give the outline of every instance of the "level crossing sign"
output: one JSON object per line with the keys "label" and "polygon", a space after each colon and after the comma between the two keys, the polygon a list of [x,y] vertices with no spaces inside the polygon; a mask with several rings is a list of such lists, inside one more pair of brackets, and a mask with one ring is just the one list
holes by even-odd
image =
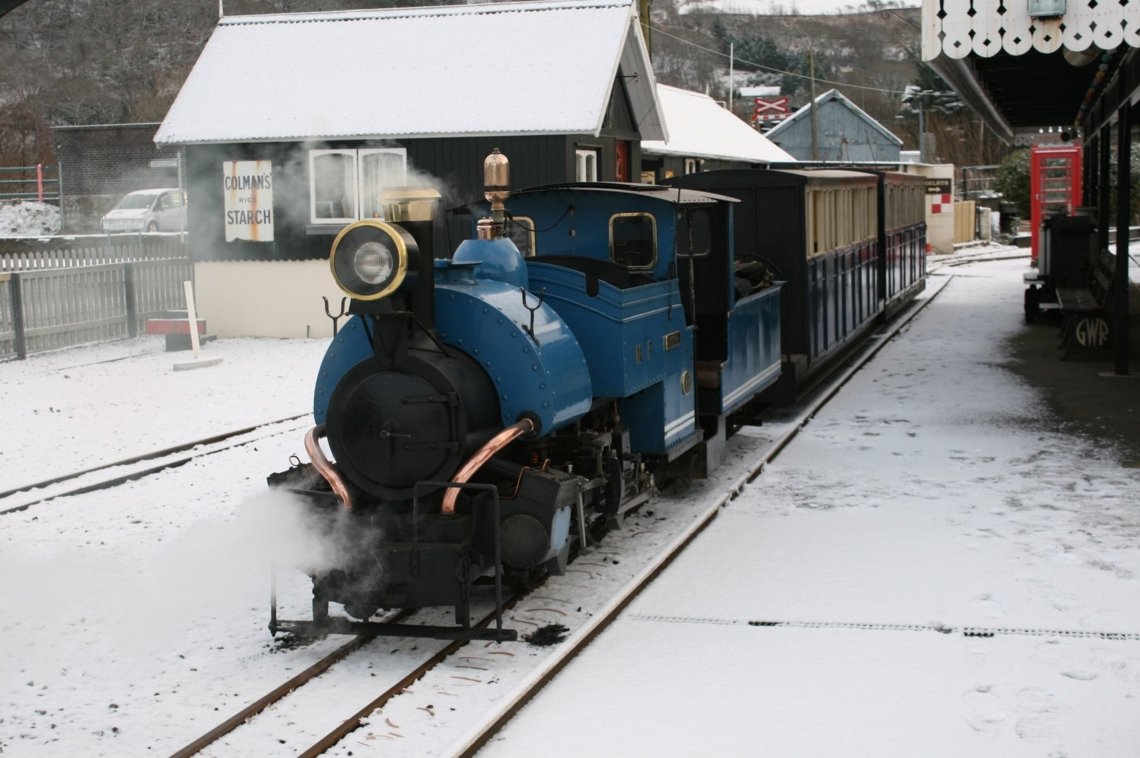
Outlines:
{"label": "level crossing sign", "polygon": [[777,97],[760,97],[754,98],[754,114],[753,121],[779,121],[788,118],[790,114],[789,101],[787,95]]}

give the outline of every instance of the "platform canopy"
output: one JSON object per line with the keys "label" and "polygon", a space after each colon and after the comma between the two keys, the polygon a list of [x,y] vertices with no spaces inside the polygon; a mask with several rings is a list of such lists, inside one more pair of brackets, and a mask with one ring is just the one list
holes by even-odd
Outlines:
{"label": "platform canopy", "polygon": [[1048,128],[1074,135],[1097,131],[1123,101],[1131,97],[1136,85],[1136,48],[1140,46],[1140,2],[1110,0],[922,0],[922,58],[946,80],[995,133],[1007,142],[1027,144]]}

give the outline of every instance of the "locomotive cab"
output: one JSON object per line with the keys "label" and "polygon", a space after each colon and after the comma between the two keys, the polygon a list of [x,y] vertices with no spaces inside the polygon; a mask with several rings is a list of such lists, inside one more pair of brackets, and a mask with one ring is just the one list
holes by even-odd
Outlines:
{"label": "locomotive cab", "polygon": [[[651,186],[583,183],[534,188],[513,197],[507,234],[523,242],[531,277],[583,340],[596,388],[619,400],[623,418],[630,422],[632,452],[667,463],[696,459],[699,475],[722,462],[730,417],[741,412],[779,376],[779,287],[759,264],[736,261],[732,231],[735,199],[709,192]],[[656,288],[660,300],[651,301]]]}

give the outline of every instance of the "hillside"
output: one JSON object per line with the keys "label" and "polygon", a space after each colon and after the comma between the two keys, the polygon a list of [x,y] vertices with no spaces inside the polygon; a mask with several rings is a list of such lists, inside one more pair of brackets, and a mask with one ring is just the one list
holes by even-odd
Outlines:
{"label": "hillside", "polygon": [[778,84],[796,107],[809,102],[811,85],[809,70],[814,63],[817,94],[835,86],[876,119],[888,125],[898,113],[902,90],[918,78],[919,9],[887,9],[844,14],[798,15],[773,15],[733,14],[702,10],[699,5],[684,6],[683,12],[658,11],[655,5],[652,40],[655,71],[661,81],[695,90],[712,86],[714,97],[727,98],[727,83],[722,77],[727,70],[730,43],[734,48],[735,87],[753,84]]}
{"label": "hillside", "polygon": [[[29,0],[0,19],[0,166],[52,162],[51,126],[161,121],[215,25],[219,0]],[[651,45],[658,81],[726,98],[730,45],[734,45],[735,87],[753,83],[779,83],[797,107],[809,99],[809,51],[814,61],[818,93],[836,85],[855,103],[897,132],[910,146],[916,143],[913,124],[895,121],[902,89],[917,78],[918,8],[888,8],[896,3],[875,2],[876,10],[845,14],[801,15],[802,8],[853,6],[810,0],[653,0]],[[440,4],[438,0],[223,0],[226,15]],[[219,109],[228,97],[241,97],[239,70],[231,92],[219,92]],[[755,15],[756,9],[776,11],[785,15]],[[714,9],[718,6],[747,11],[728,13]]]}

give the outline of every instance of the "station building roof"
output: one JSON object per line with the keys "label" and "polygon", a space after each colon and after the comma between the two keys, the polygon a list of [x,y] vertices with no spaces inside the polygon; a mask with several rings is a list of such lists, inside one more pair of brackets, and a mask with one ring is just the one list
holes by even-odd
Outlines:
{"label": "station building roof", "polygon": [[665,139],[668,135],[656,98],[654,74],[631,0],[560,0],[553,2],[509,2],[472,5],[222,17],[158,131],[155,142],[167,144],[563,134],[599,135],[615,83],[622,78],[643,139]]}
{"label": "station building roof", "polygon": [[668,155],[762,163],[794,161],[796,159],[707,95],[664,85],[657,85],[658,99],[669,127],[669,140],[642,140],[642,151],[647,154]]}

